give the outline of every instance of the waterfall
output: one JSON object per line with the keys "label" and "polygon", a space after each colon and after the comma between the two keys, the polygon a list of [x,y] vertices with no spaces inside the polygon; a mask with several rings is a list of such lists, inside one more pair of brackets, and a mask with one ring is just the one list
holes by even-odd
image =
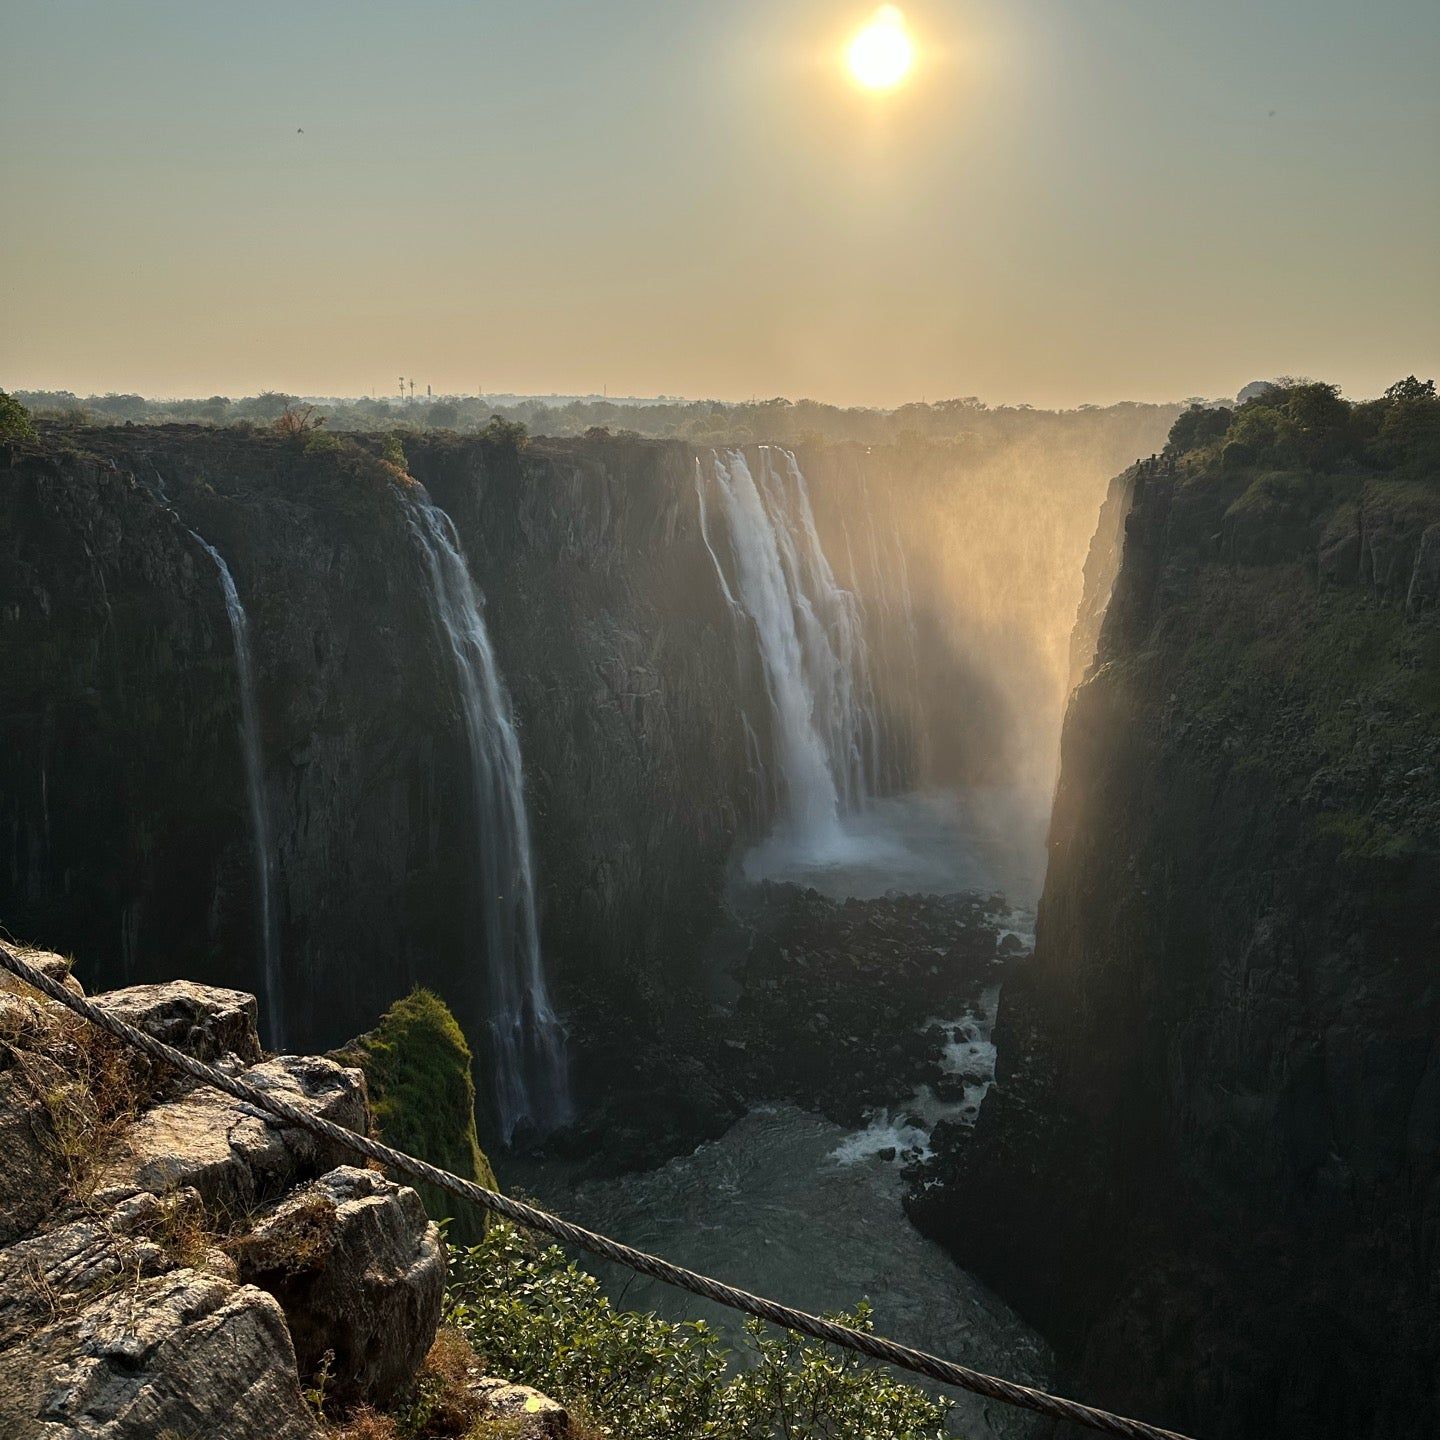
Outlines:
{"label": "waterfall", "polygon": [[239,689],[241,746],[253,838],[263,967],[265,1016],[268,1042],[275,1050],[284,1046],[282,985],[274,897],[274,862],[271,847],[271,829],[264,780],[257,699],[247,617],[232,574],[223,556],[199,534],[187,527],[188,532],[211,559],[218,573],[231,631]]}
{"label": "waterfall", "polygon": [[[761,446],[757,478],[741,451],[712,452],[711,476],[727,525],[733,564],[733,585],[705,531],[704,538],[728,603],[743,609],[753,623],[770,699],[785,802],[782,824],[796,848],[816,858],[837,851],[841,838],[840,816],[865,806],[871,790],[871,752],[875,723],[868,655],[856,596],[839,586],[821,545],[803,473],[791,452]],[[705,488],[701,483],[702,522]]]}
{"label": "waterfall", "polygon": [[519,742],[507,691],[500,679],[483,614],[483,603],[472,580],[452,521],[417,484],[405,496],[407,519],[423,554],[438,633],[455,663],[458,691],[469,753],[473,808],[477,827],[476,882],[483,912],[485,985],[495,1107],[502,1137],[510,1143],[522,1122],[543,1134],[571,1118],[564,1030],[552,1008],[541,963],[534,889],[533,863]]}

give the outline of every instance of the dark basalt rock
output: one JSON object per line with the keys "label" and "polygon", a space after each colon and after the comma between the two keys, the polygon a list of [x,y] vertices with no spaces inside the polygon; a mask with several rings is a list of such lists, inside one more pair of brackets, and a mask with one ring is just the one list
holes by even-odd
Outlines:
{"label": "dark basalt rock", "polygon": [[1427,537],[1440,517],[1440,489],[1347,473],[1265,486],[1244,468],[1193,463],[1137,474],[1121,569],[1093,665],[1069,706],[1035,957],[1006,979],[997,1027],[998,1077],[973,1132],[938,1126],[910,1202],[912,1216],[1055,1341],[1077,1389],[1105,1406],[1219,1440],[1334,1434],[1414,1440],[1440,1433],[1440,1077],[1440,905],[1440,636],[1430,607]]}
{"label": "dark basalt rock", "polygon": [[853,1128],[872,1109],[891,1105],[927,1084],[938,1090],[947,1080],[939,1062],[950,1034],[933,1020],[979,1008],[981,992],[997,982],[1006,964],[996,940],[1000,922],[1009,911],[1003,897],[910,895],[834,901],[795,885],[765,884],[745,900],[742,916],[752,935],[747,951],[733,972],[739,994],[732,1005],[715,1016],[714,1035],[724,1039],[707,1051],[712,1063],[751,1101],[785,1099]]}

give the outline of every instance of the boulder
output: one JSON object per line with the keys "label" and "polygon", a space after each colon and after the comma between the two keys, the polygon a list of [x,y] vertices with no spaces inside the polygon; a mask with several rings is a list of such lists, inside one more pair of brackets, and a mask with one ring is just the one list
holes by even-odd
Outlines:
{"label": "boulder", "polygon": [[[56,1141],[51,1110],[33,1084],[33,1074],[20,1074],[17,1066],[7,1064],[6,1047],[0,1043],[0,1153],[5,1157],[0,1169],[0,1246],[26,1234],[53,1208],[57,1196],[66,1192],[70,1170]],[[58,1084],[63,1077],[58,1068],[35,1062],[43,1070],[50,1070]]]}
{"label": "boulder", "polygon": [[447,1264],[437,1227],[427,1217],[417,1193],[370,1170],[342,1166],[320,1177],[259,1218],[237,1252],[240,1277],[274,1295],[285,1313],[302,1374],[314,1375],[329,1354],[327,1398],[342,1406],[385,1403],[415,1372],[433,1343],[440,1317]]}
{"label": "boulder", "polygon": [[246,1066],[260,1063],[263,1054],[258,1037],[256,997],[242,992],[179,980],[115,990],[96,997],[94,1003],[109,1013],[165,1043],[209,1064],[231,1054]]}
{"label": "boulder", "polygon": [[[85,992],[79,981],[71,974],[71,961],[57,953],[25,946],[14,945],[7,947],[22,960],[76,995],[83,996]],[[6,970],[0,973],[0,989],[9,990],[23,986],[23,982]],[[35,993],[26,987],[26,993]]]}
{"label": "boulder", "polygon": [[162,1200],[146,1192],[126,1198],[107,1210],[85,1213],[0,1250],[0,1351],[16,1343],[54,1317],[57,1311],[74,1310],[120,1282],[146,1278],[176,1268],[174,1241],[200,1218],[199,1196],[192,1190],[184,1190]]}
{"label": "boulder", "polygon": [[225,1440],[318,1440],[318,1427],[300,1391],[292,1344],[278,1303],[263,1291],[183,1267],[158,1276],[124,1280],[73,1312],[60,1303],[44,1325],[0,1353],[0,1433],[11,1440],[155,1440],[159,1437],[225,1436]]}
{"label": "boulder", "polygon": [[[141,1115],[120,1140],[115,1156],[101,1167],[98,1185],[102,1192],[166,1191],[181,1186],[194,1186],[209,1208],[237,1215],[277,1197],[288,1188],[348,1160],[351,1155],[305,1131],[285,1126],[261,1111],[208,1086],[199,1086],[178,1098],[153,1107]],[[369,1118],[363,1078],[359,1072],[316,1057],[283,1056],[272,1059],[243,1072],[247,1083],[342,1126],[365,1134]]]}
{"label": "boulder", "polygon": [[530,1387],[491,1377],[476,1377],[469,1380],[469,1389],[478,1402],[482,1418],[509,1422],[513,1429],[507,1428],[505,1434],[514,1436],[516,1440],[562,1440],[571,1433],[568,1412],[558,1402]]}

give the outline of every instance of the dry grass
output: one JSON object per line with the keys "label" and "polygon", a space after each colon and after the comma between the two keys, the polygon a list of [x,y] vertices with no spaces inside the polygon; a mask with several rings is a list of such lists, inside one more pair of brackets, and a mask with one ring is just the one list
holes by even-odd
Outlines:
{"label": "dry grass", "polygon": [[29,1093],[47,1111],[52,1151],[59,1156],[66,1175],[65,1193],[57,1201],[89,1199],[100,1160],[111,1151],[119,1135],[133,1122],[145,1099],[145,1084],[121,1042],[17,982],[0,1005],[0,1066],[19,1081],[19,1094]]}
{"label": "dry grass", "polygon": [[163,1251],[176,1266],[197,1270],[225,1273],[233,1271],[233,1264],[225,1253],[225,1238],[212,1225],[204,1203],[197,1191],[186,1188],[161,1197],[154,1219],[143,1227],[144,1236]]}
{"label": "dry grass", "polygon": [[[364,1407],[326,1426],[326,1440],[519,1440],[530,1432],[524,1418],[484,1416],[482,1403],[470,1389],[470,1382],[480,1371],[475,1350],[458,1330],[441,1327],[406,1399],[388,1414]],[[604,1432],[572,1417],[569,1440],[609,1440]]]}
{"label": "dry grass", "polygon": [[468,1341],[456,1330],[442,1326],[417,1375],[412,1399],[407,1409],[407,1433],[425,1440],[447,1440],[451,1437],[467,1436],[480,1416],[482,1408],[467,1384],[477,1366],[476,1354]]}
{"label": "dry grass", "polygon": [[323,1264],[333,1249],[336,1220],[335,1206],[326,1196],[316,1194],[291,1207],[261,1234],[255,1234],[252,1228],[256,1219],[269,1213],[266,1207],[236,1219],[226,1229],[225,1250],[251,1273],[288,1277],[301,1275]]}
{"label": "dry grass", "polygon": [[394,1418],[365,1407],[354,1412],[343,1424],[326,1426],[327,1440],[404,1440],[403,1434]]}

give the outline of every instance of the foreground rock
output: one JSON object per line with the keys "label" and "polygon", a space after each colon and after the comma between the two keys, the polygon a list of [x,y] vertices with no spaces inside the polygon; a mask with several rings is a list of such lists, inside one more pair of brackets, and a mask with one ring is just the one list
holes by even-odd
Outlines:
{"label": "foreground rock", "polygon": [[[241,1214],[285,1192],[295,1184],[351,1158],[343,1151],[303,1130],[282,1127],[263,1113],[221,1092],[202,1086],[145,1112],[117,1143],[117,1153],[100,1165],[99,1180],[102,1191],[145,1189],[160,1192],[179,1186],[194,1186],[208,1205],[226,1213]],[[246,1082],[341,1126],[364,1134],[369,1119],[363,1076],[319,1057],[281,1056],[245,1070]]]}
{"label": "foreground rock", "polygon": [[258,1220],[238,1250],[240,1276],[277,1296],[284,1308],[302,1372],[318,1372],[328,1353],[335,1380],[327,1393],[338,1405],[384,1404],[414,1375],[432,1344],[439,1321],[447,1267],[437,1226],[428,1221],[417,1194],[369,1170],[344,1167],[332,1171],[294,1193]]}
{"label": "foreground rock", "polygon": [[[313,1440],[321,1428],[302,1391],[324,1367],[335,1403],[386,1401],[413,1376],[435,1336],[446,1269],[440,1237],[413,1191],[344,1163],[350,1156],[217,1091],[165,1076],[56,1004],[12,985],[0,1001],[0,1375],[0,1434],[7,1440],[54,1440],[79,1433],[97,1440],[224,1436],[228,1440]],[[262,1060],[251,996],[172,982],[98,997],[130,1022],[338,1124],[363,1132],[372,1124],[362,1075],[328,1060],[291,1056]]]}
{"label": "foreground rock", "polygon": [[254,1065],[263,1058],[257,1035],[257,1003],[254,996],[242,992],[180,980],[113,991],[96,997],[96,1003],[118,1019],[209,1064],[231,1055],[243,1065]]}
{"label": "foreground rock", "polygon": [[472,1380],[469,1387],[483,1417],[508,1422],[507,1435],[513,1435],[516,1440],[562,1440],[571,1433],[569,1415],[563,1406],[533,1388],[490,1377],[481,1376]]}
{"label": "foreground rock", "polygon": [[313,1440],[319,1429],[302,1396],[293,1349],[280,1305],[263,1291],[184,1267],[114,1287],[74,1313],[49,1323],[0,1353],[0,1432],[16,1440],[58,1440],[78,1433],[99,1440],[153,1440],[160,1436],[225,1436],[229,1440]]}

